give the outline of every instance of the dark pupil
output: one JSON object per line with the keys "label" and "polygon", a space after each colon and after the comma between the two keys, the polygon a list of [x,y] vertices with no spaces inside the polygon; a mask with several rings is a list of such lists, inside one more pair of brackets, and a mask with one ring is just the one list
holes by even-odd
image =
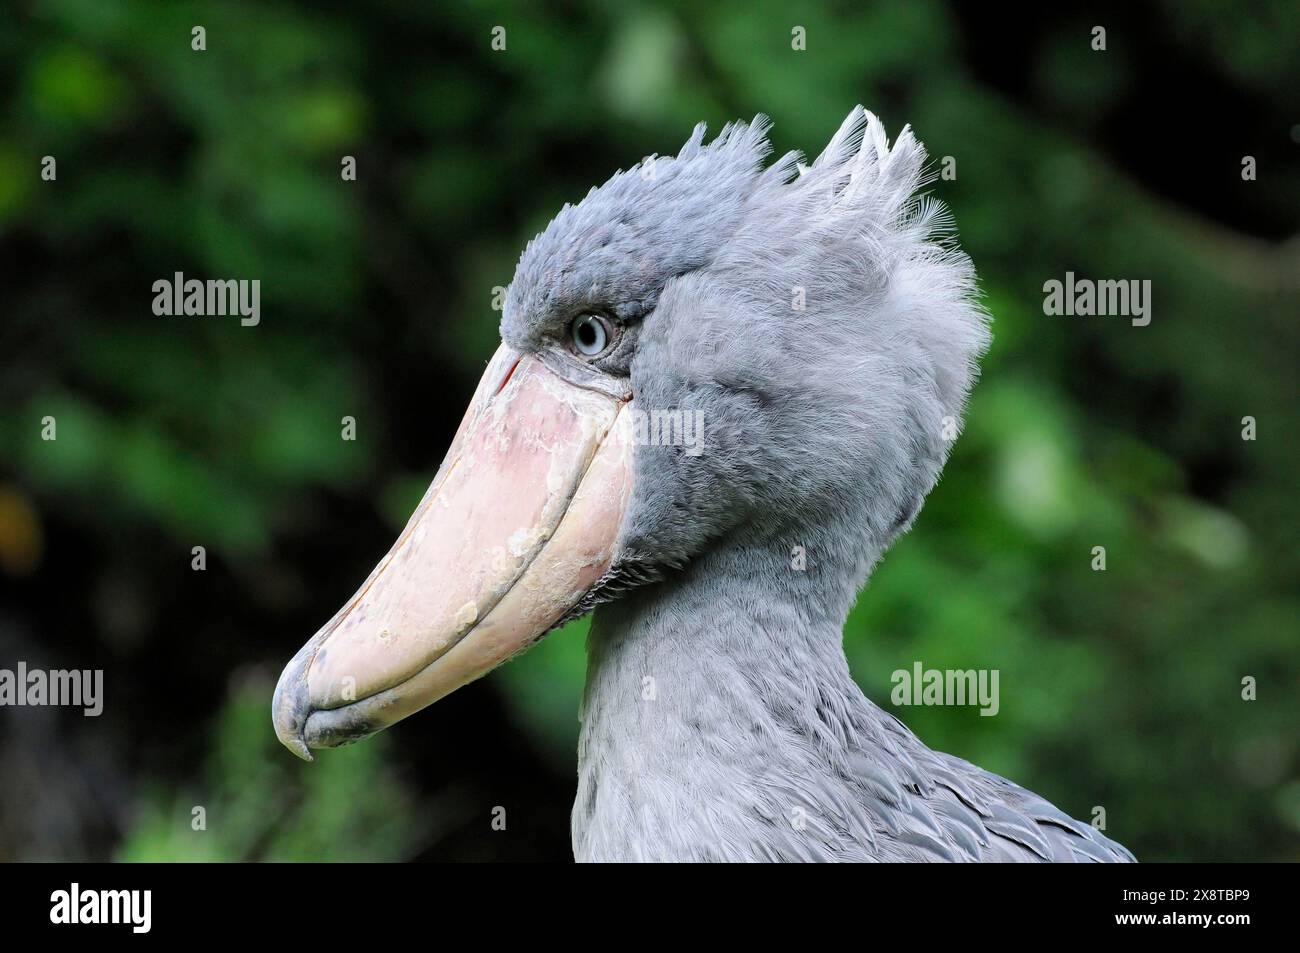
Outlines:
{"label": "dark pupil", "polygon": [[596,331],[591,320],[586,320],[579,324],[577,331],[579,345],[585,348],[589,348],[594,346],[597,338]]}

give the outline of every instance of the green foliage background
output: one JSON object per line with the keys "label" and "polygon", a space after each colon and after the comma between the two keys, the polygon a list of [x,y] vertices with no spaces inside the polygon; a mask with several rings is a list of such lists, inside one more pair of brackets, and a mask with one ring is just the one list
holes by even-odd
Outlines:
{"label": "green foliage background", "polygon": [[[1300,859],[1296,442],[1300,16],[1294,3],[1081,6],[1017,25],[943,3],[628,3],[176,3],[55,0],[19,3],[0,29],[0,254],[8,293],[0,331],[0,663],[107,669],[104,718],[3,712],[0,856],[213,859],[564,858],[586,622],[384,736],[301,766],[276,745],[269,723],[270,688],[281,664],[350,593],[400,527],[436,466],[497,335],[490,289],[509,282],[520,247],[566,202],[648,153],[672,154],[695,123],[770,114],[776,148],[817,152],[855,102],[878,111],[891,131],[909,121],[936,157],[954,156],[958,178],[936,183],[979,270],[997,336],[951,463],[913,531],[885,558],[848,623],[845,648],[863,689],[888,708],[891,672],[921,659],[927,667],[1000,669],[1001,714],[937,707],[897,711],[926,742],[1009,776],[1085,819],[1104,806],[1109,832],[1145,859]],[[153,317],[151,282],[173,274],[261,279],[263,322]],[[1042,283],[1065,273],[1152,280],[1154,322],[1043,316]],[[1108,24],[1108,51],[1090,50],[1092,24]],[[359,181],[340,181],[340,156],[357,156]],[[1242,155],[1259,156],[1259,181],[1241,181]],[[507,832],[489,828],[494,805],[512,811]],[[208,548],[208,572],[190,571],[192,546]],[[342,416],[358,419],[359,440],[339,440]],[[808,51],[791,51],[792,25],[807,28]],[[489,48],[492,26],[507,27],[507,51]],[[38,176],[44,155],[58,159],[56,182]],[[206,27],[207,51],[190,49],[193,25]],[[43,417],[57,418],[58,441],[40,439]],[[1243,677],[1258,679],[1258,701],[1241,700]],[[1090,570],[1095,545],[1107,547],[1107,571]],[[1241,439],[1245,415],[1258,420],[1258,440]]]}

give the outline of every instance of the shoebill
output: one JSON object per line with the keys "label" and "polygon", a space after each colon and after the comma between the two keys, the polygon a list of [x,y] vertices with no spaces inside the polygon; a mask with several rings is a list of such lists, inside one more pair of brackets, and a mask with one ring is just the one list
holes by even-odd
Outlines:
{"label": "shoebill", "polygon": [[524,250],[505,299],[501,338],[442,466],[396,543],[349,602],[292,658],[279,681],[273,705],[277,735],[296,754],[351,743],[415,712],[525,650],[550,630],[593,609],[571,837],[579,861],[1128,861],[1127,850],[1020,786],[922,744],[900,721],[865,698],[851,677],[842,646],[842,624],[874,564],[913,521],[938,478],[989,336],[970,260],[954,246],[943,206],[923,195],[925,150],[906,128],[891,147],[878,120],[859,106],[810,165],[793,152],[768,164],[767,120],[729,125],[709,144],[700,125],[675,157],[649,157],[563,209]]}

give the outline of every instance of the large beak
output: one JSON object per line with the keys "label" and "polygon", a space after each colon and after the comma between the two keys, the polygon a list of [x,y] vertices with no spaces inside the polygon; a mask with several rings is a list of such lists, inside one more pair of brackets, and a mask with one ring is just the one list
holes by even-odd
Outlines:
{"label": "large beak", "polygon": [[537,359],[502,346],[490,362],[444,462],[398,540],[354,596],[292,659],[278,681],[272,715],[279,739],[299,756],[311,761],[310,748],[331,747],[359,739],[418,711],[530,646],[574,608],[610,567],[631,482],[628,399],[568,383]]}

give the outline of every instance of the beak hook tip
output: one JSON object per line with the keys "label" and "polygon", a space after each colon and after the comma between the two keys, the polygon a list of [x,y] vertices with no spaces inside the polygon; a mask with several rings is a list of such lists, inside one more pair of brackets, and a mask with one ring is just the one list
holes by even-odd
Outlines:
{"label": "beak hook tip", "polygon": [[300,651],[290,662],[282,673],[276,687],[272,704],[272,720],[277,737],[284,746],[296,756],[307,762],[312,762],[314,758],[305,739],[305,726],[311,711],[305,675],[311,652]]}

